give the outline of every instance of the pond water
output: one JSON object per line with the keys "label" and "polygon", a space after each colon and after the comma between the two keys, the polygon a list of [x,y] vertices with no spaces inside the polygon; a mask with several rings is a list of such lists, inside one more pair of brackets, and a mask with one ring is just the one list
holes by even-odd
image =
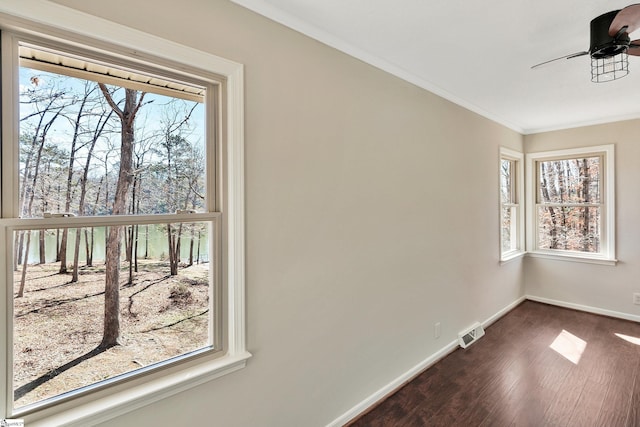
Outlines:
{"label": "pond water", "polygon": [[[139,226],[137,233],[138,258],[164,259],[168,258],[168,240],[166,224],[149,224]],[[79,263],[86,262],[86,239],[93,240],[93,261],[104,261],[105,253],[107,227],[87,227],[78,229],[68,229],[67,256],[67,262],[72,264],[77,235],[79,230],[80,238]],[[193,253],[194,261],[205,262],[209,260],[209,250],[208,237],[209,233],[208,223],[184,223],[182,228],[180,246],[180,260],[188,260],[191,242],[193,239]],[[63,229],[33,230],[32,232],[28,263],[35,263],[39,262],[39,233],[45,233],[44,241],[46,262],[56,262],[57,244],[62,237]],[[172,230],[176,232],[180,224],[171,224]],[[125,243],[123,238],[122,248],[124,260]],[[130,227],[125,227],[125,233],[129,233]]]}

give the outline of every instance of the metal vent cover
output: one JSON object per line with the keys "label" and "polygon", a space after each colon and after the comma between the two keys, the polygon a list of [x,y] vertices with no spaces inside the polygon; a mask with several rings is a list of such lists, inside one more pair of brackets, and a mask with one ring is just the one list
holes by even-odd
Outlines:
{"label": "metal vent cover", "polygon": [[482,326],[478,321],[469,328],[463,331],[458,334],[458,339],[460,347],[466,348],[475,342],[485,334],[484,330]]}

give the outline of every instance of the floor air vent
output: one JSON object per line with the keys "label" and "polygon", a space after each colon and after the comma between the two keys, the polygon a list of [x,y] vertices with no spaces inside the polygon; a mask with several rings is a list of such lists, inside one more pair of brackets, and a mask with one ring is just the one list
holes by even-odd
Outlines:
{"label": "floor air vent", "polygon": [[465,348],[472,344],[484,335],[484,330],[481,324],[476,322],[471,328],[459,333],[458,338],[459,336],[459,345],[463,348]]}

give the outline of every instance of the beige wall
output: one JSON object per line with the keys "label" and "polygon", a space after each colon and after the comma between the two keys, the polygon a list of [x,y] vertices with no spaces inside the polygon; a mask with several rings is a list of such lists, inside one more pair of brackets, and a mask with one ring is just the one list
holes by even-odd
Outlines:
{"label": "beige wall", "polygon": [[616,178],[616,256],[619,261],[616,266],[608,266],[559,261],[536,258],[528,258],[525,263],[525,277],[527,293],[534,296],[636,316],[640,316],[640,306],[632,304],[632,293],[640,291],[640,225],[638,218],[640,207],[640,119],[621,122],[525,136],[525,147],[527,152],[533,152],[607,144],[615,144]]}
{"label": "beige wall", "polygon": [[[246,426],[323,426],[454,340],[458,331],[477,320],[483,321],[524,295],[521,260],[498,265],[498,146],[522,150],[522,136],[438,97],[226,1],[184,0],[114,0],[107,2],[59,0],[64,4],[246,65],[246,146],[248,349],[254,354],[246,369],[130,413],[103,425],[134,426],[181,425],[184,418],[193,425]],[[436,341],[433,336],[434,322],[442,322],[442,337]]]}

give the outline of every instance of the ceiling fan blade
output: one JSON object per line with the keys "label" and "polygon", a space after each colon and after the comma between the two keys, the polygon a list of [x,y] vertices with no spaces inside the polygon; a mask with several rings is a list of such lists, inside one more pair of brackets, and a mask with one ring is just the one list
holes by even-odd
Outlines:
{"label": "ceiling fan blade", "polygon": [[584,52],[580,52],[556,58],[537,64],[531,67],[531,69],[535,69],[542,66],[550,63],[553,62],[564,59],[569,59],[581,56],[587,55],[590,53],[587,51],[582,51]]}
{"label": "ceiling fan blade", "polygon": [[624,8],[617,13],[612,22],[609,29],[609,35],[612,37],[619,33],[622,28],[626,26],[626,30],[624,30],[628,35],[640,27],[640,4],[634,4]]}
{"label": "ceiling fan blade", "polygon": [[631,42],[628,49],[627,50],[628,55],[639,56],[640,56],[640,38],[639,40],[635,40],[631,41]]}

